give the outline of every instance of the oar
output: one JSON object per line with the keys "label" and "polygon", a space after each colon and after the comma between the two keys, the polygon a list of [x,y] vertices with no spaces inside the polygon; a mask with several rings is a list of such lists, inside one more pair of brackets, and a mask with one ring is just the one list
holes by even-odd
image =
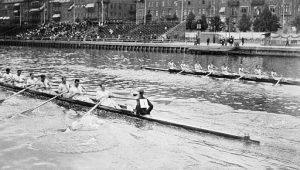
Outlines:
{"label": "oar", "polygon": [[185,71],[183,70],[179,72],[176,74],[180,74]]}
{"label": "oar", "polygon": [[281,80],[282,78],[282,76],[281,76],[274,86],[277,86]]}
{"label": "oar", "polygon": [[213,71],[211,71],[206,75],[203,77],[207,77],[211,75]]}
{"label": "oar", "polygon": [[[97,104],[86,113],[78,120],[73,122],[72,125],[76,122],[80,121],[80,119],[84,118],[86,116],[91,114],[93,110],[95,110],[102,102],[102,100],[100,100]],[[70,126],[66,128],[65,131],[66,132],[70,132],[68,131],[72,130],[72,126]]]}
{"label": "oar", "polygon": [[131,98],[121,97],[115,96],[111,96],[111,98],[125,99],[128,100],[135,100],[137,99]]}
{"label": "oar", "polygon": [[61,93],[44,102],[41,104],[31,109],[29,109],[21,113],[20,114],[20,115],[24,115],[30,113],[40,107],[51,101],[60,96],[66,93],[67,93],[69,92],[64,92],[62,93]]}
{"label": "oar", "polygon": [[30,87],[25,88],[22,90],[4,99],[0,100],[0,104],[9,99],[25,91],[31,87],[33,86],[28,86]]}
{"label": "oar", "polygon": [[241,75],[239,75],[241,76],[234,80],[240,80],[243,76],[244,78],[245,74]]}

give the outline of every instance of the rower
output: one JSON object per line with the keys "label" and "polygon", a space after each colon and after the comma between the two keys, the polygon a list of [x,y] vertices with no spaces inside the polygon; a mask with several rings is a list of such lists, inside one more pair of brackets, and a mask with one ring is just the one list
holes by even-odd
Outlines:
{"label": "rower", "polygon": [[217,69],[216,65],[215,67],[211,62],[208,66],[208,70],[209,72],[213,72],[216,68]]}
{"label": "rower", "polygon": [[182,71],[188,71],[188,66],[185,64],[183,62],[180,66]]}
{"label": "rower", "polygon": [[36,83],[39,89],[44,92],[45,91],[50,92],[48,91],[52,88],[51,87],[50,83],[48,79],[47,80],[45,75],[41,75],[40,77],[40,81],[39,81]]}
{"label": "rower", "polygon": [[69,98],[76,100],[77,100],[93,103],[93,101],[88,97],[84,95],[87,93],[84,87],[80,84],[80,80],[79,79],[75,79],[74,81],[74,85],[72,86],[71,87],[69,91],[69,95],[68,93]]}
{"label": "rower", "polygon": [[25,84],[25,78],[22,74],[21,76],[22,70],[17,70],[17,74],[13,76],[13,81],[15,86],[22,87],[26,86],[25,85],[24,82]]}
{"label": "rower", "polygon": [[197,62],[194,67],[196,73],[197,72],[202,72],[203,70],[203,69],[199,62]]}
{"label": "rower", "polygon": [[142,116],[146,115],[150,115],[151,110],[152,112],[153,107],[152,103],[146,98],[144,96],[144,91],[143,89],[139,89],[138,91],[138,95],[136,108],[135,111],[136,109],[136,114],[138,115],[142,115]]}
{"label": "rower", "polygon": [[241,63],[238,71],[239,75],[244,75],[245,73],[244,69],[242,64]]}
{"label": "rower", "polygon": [[277,72],[276,72],[272,69],[271,73],[271,77],[274,79],[278,79],[276,77],[278,76]]}
{"label": "rower", "polygon": [[13,79],[13,75],[10,73],[10,69],[8,67],[6,70],[6,73],[2,75],[3,77],[3,82],[8,83],[12,83]]}
{"label": "rower", "polygon": [[260,67],[258,66],[260,65],[256,65],[256,67],[254,71],[255,74],[261,76],[262,75],[262,71]]}
{"label": "rower", "polygon": [[103,84],[99,84],[99,86],[96,90],[96,100],[100,102],[101,100],[101,105],[105,106],[112,107],[119,109],[121,109],[119,105],[112,99],[110,98],[113,97],[109,91],[107,90],[106,89],[104,85]]}
{"label": "rower", "polygon": [[169,69],[175,69],[176,67],[176,66],[173,61],[170,61],[168,64]]}
{"label": "rower", "polygon": [[30,73],[30,78],[27,79],[26,84],[27,88],[29,86],[35,86],[37,84],[38,80],[39,79],[35,78],[34,73]]}
{"label": "rower", "polygon": [[[66,77],[62,77],[62,80],[58,87],[58,91],[56,92],[60,93],[69,92],[70,90],[70,84],[66,81]],[[62,95],[65,97],[67,97],[67,94]]]}
{"label": "rower", "polygon": [[223,73],[227,74],[229,70],[227,65],[224,63],[221,67],[221,69],[222,73]]}

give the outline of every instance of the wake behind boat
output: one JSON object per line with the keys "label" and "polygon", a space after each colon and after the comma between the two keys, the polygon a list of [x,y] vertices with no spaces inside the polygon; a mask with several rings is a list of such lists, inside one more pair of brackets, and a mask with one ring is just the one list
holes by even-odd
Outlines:
{"label": "wake behind boat", "polygon": [[[209,130],[191,126],[182,124],[159,119],[151,117],[137,115],[132,111],[126,109],[126,107],[119,109],[100,105],[96,107],[94,114],[101,116],[102,115],[110,115],[115,114],[121,116],[128,116],[132,118],[148,121],[146,122],[151,123],[156,123],[160,125],[169,126],[195,132],[211,134],[216,136],[223,137],[229,139],[243,141],[250,143],[259,144],[260,142],[256,140],[252,140],[249,136],[240,136]],[[55,95],[33,90],[31,89],[26,89],[22,94],[32,97],[42,99],[50,99],[55,97],[54,101],[59,105],[63,106],[67,108],[73,108],[77,110],[87,110],[95,106],[95,104],[89,102],[77,100],[73,100],[69,98],[61,97],[63,96],[56,97]],[[8,90],[15,91],[19,91],[23,89],[23,88],[3,83],[0,82],[0,86]]]}
{"label": "wake behind boat", "polygon": [[[236,73],[231,73],[227,72],[227,73],[218,72],[214,71],[215,72],[205,71],[190,71],[173,68],[171,69],[167,69],[151,67],[141,67],[142,69],[154,71],[160,71],[172,73],[178,74],[177,73],[184,75],[199,75],[212,77],[217,78],[234,79],[238,79],[242,80],[260,82],[277,84],[292,85],[296,85],[300,86],[300,80],[296,80],[292,79],[284,78],[279,77],[278,79],[272,77],[259,75],[247,74],[242,76]],[[280,81],[277,80],[281,79],[280,80]]]}

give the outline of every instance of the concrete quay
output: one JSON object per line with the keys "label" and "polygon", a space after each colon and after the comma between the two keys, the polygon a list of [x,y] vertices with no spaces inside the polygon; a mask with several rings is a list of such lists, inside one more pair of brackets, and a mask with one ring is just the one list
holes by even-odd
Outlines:
{"label": "concrete quay", "polygon": [[0,45],[9,46],[24,46],[39,47],[62,48],[72,48],[77,49],[79,48],[88,49],[119,50],[147,52],[175,53],[185,53],[199,55],[227,55],[260,56],[300,57],[300,46],[263,46],[259,44],[251,43],[247,43],[242,46],[237,47],[229,46],[222,46],[219,44],[211,44],[209,45],[205,44],[195,45],[191,42],[151,42],[147,43],[139,42],[121,42],[99,41],[61,41],[39,40],[0,40]]}

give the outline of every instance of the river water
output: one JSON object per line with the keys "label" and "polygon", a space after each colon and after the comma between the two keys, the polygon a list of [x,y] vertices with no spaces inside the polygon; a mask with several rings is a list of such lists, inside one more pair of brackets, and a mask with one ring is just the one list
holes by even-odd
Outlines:
{"label": "river water", "polygon": [[[42,100],[19,96],[7,101],[0,106],[0,169],[300,169],[300,87],[284,85],[276,86],[266,83],[260,83],[207,78],[207,77],[188,76],[142,70],[141,66],[167,68],[167,63],[172,60],[177,64],[183,62],[192,66],[197,61],[205,67],[209,62],[219,67],[225,62],[235,72],[241,62],[247,70],[251,70],[257,65],[261,65],[266,72],[273,69],[285,77],[300,78],[300,58],[258,57],[200,56],[181,54],[168,54],[121,51],[58,49],[22,47],[0,47],[0,68],[2,72],[9,66],[14,74],[17,69],[22,69],[26,77],[31,71],[37,75],[46,74],[53,84],[58,84],[62,75],[68,77],[69,81],[79,78],[85,87],[93,91],[98,83],[105,83],[108,90],[118,95],[129,97],[136,88],[143,87],[147,97],[154,103],[153,117],[237,135],[249,134],[252,139],[261,141],[261,145],[252,145],[204,134],[193,133],[182,130],[159,126],[142,122],[133,122],[126,119],[109,117],[100,119],[105,121],[98,130],[63,133],[59,131],[77,119],[81,112],[67,109],[50,103],[34,112],[28,117],[20,117],[9,119],[5,118],[39,104]],[[0,99],[13,93],[0,88]],[[120,100],[116,102],[134,105],[133,101]]]}

